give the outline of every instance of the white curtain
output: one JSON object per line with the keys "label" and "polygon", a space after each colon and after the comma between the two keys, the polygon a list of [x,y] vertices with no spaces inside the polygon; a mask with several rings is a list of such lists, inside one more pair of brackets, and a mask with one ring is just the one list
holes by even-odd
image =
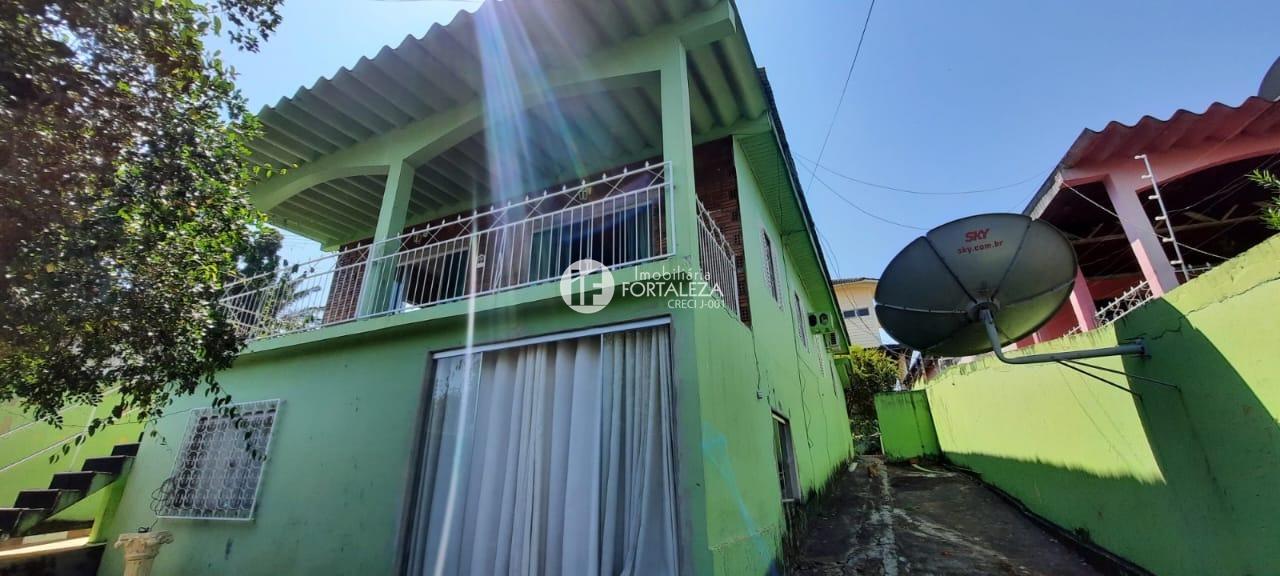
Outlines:
{"label": "white curtain", "polygon": [[436,364],[414,540],[410,562],[412,573],[438,575],[647,575],[677,573],[670,356],[666,326],[572,339],[439,359]]}

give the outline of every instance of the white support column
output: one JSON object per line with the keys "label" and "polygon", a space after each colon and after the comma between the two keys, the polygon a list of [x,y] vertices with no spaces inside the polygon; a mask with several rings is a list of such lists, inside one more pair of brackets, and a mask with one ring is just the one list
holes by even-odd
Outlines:
{"label": "white support column", "polygon": [[674,235],[669,241],[674,243],[675,255],[683,260],[693,270],[700,270],[699,253],[697,243],[697,228],[696,193],[694,177],[692,128],[690,122],[690,105],[686,49],[680,40],[673,39],[663,60],[660,73],[661,110],[663,157],[670,167],[666,177],[673,187],[673,195],[670,209],[675,226]]}
{"label": "white support column", "polygon": [[390,300],[394,284],[395,262],[389,257],[398,251],[399,245],[389,240],[401,235],[404,228],[415,169],[405,161],[401,160],[391,164],[386,181],[378,219],[372,244],[368,250],[364,280],[359,301],[358,314],[362,316],[384,312],[393,304]]}
{"label": "white support column", "polygon": [[1154,296],[1158,297],[1178,286],[1178,281],[1174,270],[1152,225],[1151,221],[1143,208],[1137,192],[1143,187],[1143,182],[1136,171],[1121,173],[1111,173],[1105,178],[1104,183],[1109,197],[1118,216],[1143,275],[1148,282]]}

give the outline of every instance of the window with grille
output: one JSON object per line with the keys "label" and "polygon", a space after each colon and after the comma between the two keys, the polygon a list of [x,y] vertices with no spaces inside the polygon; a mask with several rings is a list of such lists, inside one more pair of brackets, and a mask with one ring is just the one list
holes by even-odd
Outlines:
{"label": "window with grille", "polygon": [[794,321],[798,337],[807,351],[809,348],[808,334],[807,327],[807,317],[799,298],[798,294],[793,293],[794,305]]}
{"label": "window with grille", "polygon": [[772,243],[767,233],[762,230],[762,257],[764,260],[764,267],[765,281],[774,300],[781,305],[781,296],[778,284],[775,261]]}
{"label": "window with grille", "polygon": [[156,515],[160,517],[178,518],[247,520],[252,518],[269,446],[280,405],[279,399],[229,405],[230,410],[203,408],[193,411],[171,475],[162,488],[163,496],[157,503]]}
{"label": "window with grille", "polygon": [[801,498],[793,447],[793,441],[788,419],[776,413],[771,413],[774,424],[774,447],[775,459],[781,496],[784,503],[797,501]]}

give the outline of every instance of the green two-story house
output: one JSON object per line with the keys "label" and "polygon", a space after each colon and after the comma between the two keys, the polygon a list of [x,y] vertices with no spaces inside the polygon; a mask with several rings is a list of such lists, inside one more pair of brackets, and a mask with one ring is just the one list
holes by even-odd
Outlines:
{"label": "green two-story house", "polygon": [[[230,285],[221,304],[251,342],[220,382],[232,393],[240,415],[234,421],[209,410],[203,396],[181,400],[142,443],[108,534],[153,527],[174,535],[155,561],[156,574],[761,574],[781,570],[788,519],[852,456],[843,388],[847,339],[767,80],[756,65],[733,3],[726,0],[495,0],[303,88],[260,112],[265,134],[251,145],[254,160],[275,172],[250,193],[276,226],[321,243],[325,257]],[[120,574],[123,554],[108,549],[99,573]]]}

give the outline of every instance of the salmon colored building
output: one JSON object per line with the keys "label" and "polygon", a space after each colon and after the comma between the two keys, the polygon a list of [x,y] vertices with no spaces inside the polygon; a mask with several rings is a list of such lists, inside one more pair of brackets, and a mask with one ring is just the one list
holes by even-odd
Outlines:
{"label": "salmon colored building", "polygon": [[1075,248],[1079,260],[1075,290],[1056,316],[1037,333],[1018,344],[1023,346],[1110,323],[1150,298],[1157,298],[1204,271],[1255,246],[1273,233],[1260,219],[1271,194],[1247,178],[1255,170],[1275,170],[1280,161],[1280,101],[1265,92],[1233,106],[1216,102],[1200,113],[1181,110],[1162,120],[1147,115],[1132,125],[1112,121],[1101,130],[1085,130],[1072,145],[1023,213],[1049,222],[1065,233]]}

